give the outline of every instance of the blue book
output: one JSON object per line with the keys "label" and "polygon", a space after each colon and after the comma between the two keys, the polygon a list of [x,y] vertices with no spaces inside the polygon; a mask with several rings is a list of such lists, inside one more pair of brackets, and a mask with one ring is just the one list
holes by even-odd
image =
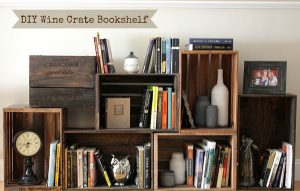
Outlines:
{"label": "blue book", "polygon": [[50,144],[50,151],[49,162],[48,177],[47,186],[50,187],[54,187],[55,170],[56,153],[56,147],[59,141],[57,140],[56,140]]}
{"label": "blue book", "polygon": [[172,88],[170,87],[167,88],[168,94],[168,118],[167,125],[168,129],[172,129]]}
{"label": "blue book", "polygon": [[233,39],[231,38],[189,38],[189,44],[231,44],[232,46],[233,42]]}
{"label": "blue book", "polygon": [[172,39],[168,38],[166,40],[166,73],[169,74],[171,73],[171,64],[172,62],[171,57],[172,59],[171,51],[172,53],[171,48],[171,40]]}

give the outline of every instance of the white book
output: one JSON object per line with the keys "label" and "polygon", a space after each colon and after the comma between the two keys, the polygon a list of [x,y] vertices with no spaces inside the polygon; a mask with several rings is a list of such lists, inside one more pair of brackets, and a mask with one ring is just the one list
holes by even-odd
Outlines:
{"label": "white book", "polygon": [[215,152],[216,142],[214,141],[203,138],[202,141],[202,143],[208,147],[209,151],[208,157],[207,168],[205,176],[205,183],[204,188],[206,189],[210,189],[210,187],[212,176],[212,171],[214,163],[215,156]]}
{"label": "white book", "polygon": [[290,144],[286,142],[284,142],[282,143],[282,147],[284,151],[285,153],[286,151],[286,165],[285,182],[285,187],[289,189],[292,187],[292,176],[293,160],[293,146]]}
{"label": "white book", "polygon": [[276,149],[275,152],[276,153],[275,156],[271,171],[270,176],[271,176],[269,184],[266,186],[270,185],[271,187],[275,178],[278,167],[282,154],[282,152]]}
{"label": "white book", "polygon": [[77,149],[77,178],[78,188],[83,188],[83,156],[82,158],[83,154],[83,149],[84,151],[85,147],[81,147]]}
{"label": "white book", "polygon": [[204,157],[203,168],[202,173],[203,171],[202,176],[202,178],[201,189],[205,189],[206,176],[205,176],[207,172],[208,164],[209,149],[208,146],[203,144],[204,143],[201,143],[197,144],[203,148],[205,152]]}

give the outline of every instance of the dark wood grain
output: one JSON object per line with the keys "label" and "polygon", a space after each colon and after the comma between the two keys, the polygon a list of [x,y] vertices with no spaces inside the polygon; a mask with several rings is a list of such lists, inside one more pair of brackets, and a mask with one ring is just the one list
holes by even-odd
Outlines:
{"label": "dark wood grain", "polygon": [[[287,142],[293,145],[293,156],[295,156],[295,146],[296,124],[296,105],[297,97],[292,95],[285,96],[269,95],[243,95],[239,97],[239,133],[238,135],[240,144],[241,137],[244,135],[253,139],[255,144],[258,146],[258,158],[268,148],[275,149],[280,148],[283,142]],[[292,165],[295,165],[294,161]],[[293,173],[293,179],[294,177],[294,171]],[[253,188],[249,188],[252,190]]]}
{"label": "dark wood grain", "polygon": [[[6,180],[5,184],[5,188],[10,189],[31,189],[28,187],[18,187],[17,181],[20,177],[22,175],[23,169],[24,158],[19,155],[15,150],[12,145],[15,135],[19,132],[23,130],[28,129],[33,130],[37,132],[41,138],[42,142],[42,148],[38,154],[33,158],[34,165],[33,166],[33,170],[34,172],[40,180],[46,180],[48,173],[49,157],[50,143],[57,139],[60,139],[60,132],[62,129],[62,124],[60,115],[62,115],[62,110],[56,109],[52,113],[50,109],[48,113],[43,107],[40,113],[38,108],[33,108],[31,113],[30,108],[4,108],[4,119],[3,123],[4,135],[4,141],[5,163],[4,167],[5,171],[4,179]],[[41,190],[47,188],[45,187],[37,186],[36,188]]]}
{"label": "dark wood grain", "polygon": [[30,70],[29,81],[30,87],[75,87],[90,88],[94,88],[96,63],[96,57],[92,56],[30,56]]}
{"label": "dark wood grain", "polygon": [[34,107],[71,107],[69,108],[76,107],[94,107],[95,105],[95,94],[94,89],[88,88],[30,88],[29,92],[30,100],[30,105]]}

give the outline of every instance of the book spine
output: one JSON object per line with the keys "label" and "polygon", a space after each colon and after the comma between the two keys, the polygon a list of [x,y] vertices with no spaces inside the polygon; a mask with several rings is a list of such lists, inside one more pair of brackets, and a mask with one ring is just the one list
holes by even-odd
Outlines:
{"label": "book spine", "polygon": [[154,43],[154,39],[150,39],[146,55],[144,62],[144,64],[142,72],[144,73],[148,73],[149,69],[149,67],[151,59],[152,52]]}
{"label": "book spine", "polygon": [[91,186],[90,171],[90,153],[91,152],[87,151],[87,181],[88,187],[93,187]]}
{"label": "book spine", "polygon": [[205,189],[206,176],[205,176],[207,172],[208,164],[208,151],[205,150],[204,158],[203,161],[203,165],[202,170],[203,168],[202,176],[201,185],[201,189]]}
{"label": "book spine", "polygon": [[100,171],[106,182],[108,187],[111,187],[111,182],[109,177],[108,174],[106,167],[103,160],[102,161],[102,156],[100,154],[96,154],[95,152],[95,160],[96,160],[99,167]]}
{"label": "book spine", "polygon": [[282,188],[283,187],[285,174],[286,168],[286,156],[285,154],[283,162],[283,166],[280,178],[279,188]]}
{"label": "book spine", "polygon": [[68,188],[68,150],[67,146],[64,150],[64,166],[63,164],[64,170],[64,188]]}
{"label": "book spine", "polygon": [[104,48],[105,52],[106,63],[109,64],[110,62],[109,54],[108,50],[107,39],[103,39]]}
{"label": "book spine", "polygon": [[284,142],[282,144],[284,152],[286,153],[286,167],[285,186],[286,188],[291,189],[292,187],[292,180],[293,176],[292,178],[293,168],[293,146],[291,144]]}
{"label": "book spine", "polygon": [[222,186],[223,171],[223,167],[225,156],[225,152],[223,151],[221,151],[221,157],[220,162],[218,168],[219,168],[218,172],[217,181],[216,188],[221,188]]}
{"label": "book spine", "polygon": [[276,153],[273,166],[272,168],[272,172],[270,182],[268,186],[268,187],[272,187],[276,174],[278,167],[281,157],[282,153],[281,152],[276,150],[275,153],[276,151]]}
{"label": "book spine", "polygon": [[156,43],[157,45],[156,38],[154,38],[153,40],[153,44],[152,59],[151,64],[150,64],[148,73],[156,73],[157,61],[157,50]]}
{"label": "book spine", "polygon": [[113,64],[113,60],[111,48],[111,44],[109,39],[106,40],[108,51],[109,63],[112,64]]}
{"label": "book spine", "polygon": [[172,64],[171,68],[172,66],[172,71],[170,72],[175,73],[179,73],[179,39],[175,38],[174,37],[172,44]]}
{"label": "book spine", "polygon": [[150,110],[151,107],[150,107],[152,95],[152,91],[148,89],[146,89],[145,94],[144,102],[141,113],[139,125],[140,128],[147,128],[148,124],[148,118]]}
{"label": "book spine", "polygon": [[186,157],[187,167],[186,171],[187,179],[187,185],[190,187],[194,186],[193,185],[193,175],[194,177],[193,170],[194,172],[193,163],[194,165],[193,153],[194,151],[193,144],[188,144],[184,147],[186,147]]}
{"label": "book spine", "polygon": [[158,93],[157,109],[157,123],[156,125],[157,129],[162,129],[162,92],[163,92],[162,88],[159,88]]}
{"label": "book spine", "polygon": [[268,161],[270,153],[267,151],[266,150],[263,154],[262,165],[260,166],[259,179],[259,184],[262,188],[263,186],[264,176],[266,172]]}
{"label": "book spine", "polygon": [[55,186],[59,186],[59,182],[60,168],[60,159],[61,145],[59,142],[56,147],[56,156],[55,171]]}
{"label": "book spine", "polygon": [[156,65],[157,63],[156,67],[156,71],[155,72],[159,74],[160,72],[161,74],[161,37],[157,37],[156,40],[156,50],[157,52],[156,57],[157,55],[156,60]]}
{"label": "book spine", "polygon": [[176,96],[175,92],[172,92],[172,129],[175,129],[176,121],[175,123],[176,117]]}
{"label": "book spine", "polygon": [[161,58],[161,72],[162,74],[166,73],[166,40],[167,39],[163,38],[161,44],[162,49]]}
{"label": "book spine", "polygon": [[228,155],[227,162],[227,166],[226,164],[227,169],[225,170],[227,170],[226,174],[225,185],[228,186],[229,186],[229,180],[230,172],[231,158],[231,148],[227,148],[227,157]]}
{"label": "book spine", "polygon": [[168,93],[167,91],[163,91],[162,98],[162,129],[167,129],[167,121],[168,105]]}
{"label": "book spine", "polygon": [[225,151],[223,163],[223,167],[222,180],[222,184],[221,182],[222,187],[226,187],[226,182],[227,170],[227,166],[228,162],[227,164],[228,157],[228,153]]}
{"label": "book spine", "polygon": [[283,163],[285,155],[286,154],[282,153],[279,164],[278,165],[277,171],[273,182],[272,185],[272,187],[279,187],[280,177],[283,167]]}
{"label": "book spine", "polygon": [[89,165],[90,179],[90,187],[95,187],[96,183],[96,169],[95,169],[96,167],[94,157],[94,151],[90,151],[89,154],[89,158],[90,162],[89,160],[90,167]]}
{"label": "book spine", "polygon": [[168,129],[172,129],[172,88],[168,87],[167,89],[168,93],[168,113],[167,111],[168,115],[168,119],[167,123]]}
{"label": "book spine", "polygon": [[211,179],[213,166],[215,161],[214,162],[215,158],[215,151],[214,149],[210,149],[209,151],[208,166],[207,172],[206,175],[206,180],[205,187],[206,189],[210,189]]}
{"label": "book spine", "polygon": [[100,69],[101,71],[100,66],[100,62],[99,53],[98,46],[97,37],[94,37],[94,42],[96,57],[96,64],[97,62],[96,69],[97,73],[100,73],[101,72]]}
{"label": "book spine", "polygon": [[273,151],[271,151],[268,162],[266,172],[264,176],[263,186],[266,187],[267,187],[268,184],[271,171],[275,156],[275,152]]}
{"label": "book spine", "polygon": [[204,44],[191,44],[190,43],[189,48],[190,51],[195,50],[233,50],[233,45],[226,45],[222,44],[218,45]]}
{"label": "book spine", "polygon": [[[202,169],[200,169],[200,163],[199,165],[200,159],[200,150],[198,149],[196,149],[195,160],[194,179],[194,187],[199,188],[201,187],[201,181],[198,181],[199,177],[200,176],[202,177],[202,173],[201,176],[200,173]],[[187,171],[187,179],[188,181],[189,174],[188,170]],[[187,165],[187,170],[188,168],[189,169],[188,167],[188,163]],[[189,185],[188,183],[190,182],[187,181],[187,184]]]}
{"label": "book spine", "polygon": [[67,158],[67,169],[68,167],[67,174],[67,186],[68,188],[72,188],[71,181],[72,183],[72,151],[68,149]]}
{"label": "book spine", "polygon": [[142,147],[140,146],[138,146],[137,149],[136,157],[137,169],[137,185],[139,189],[143,189],[144,185],[143,179],[144,177],[143,172],[144,174],[144,152],[143,154],[144,150],[140,148]]}
{"label": "book spine", "polygon": [[49,164],[48,175],[48,179],[47,186],[50,187],[54,187],[54,180],[55,167],[56,151],[56,144],[58,143],[51,143],[50,145],[50,149]]}
{"label": "book spine", "polygon": [[102,73],[104,73],[104,69],[102,55],[101,47],[100,42],[100,35],[98,31],[97,33],[97,42],[99,55],[99,59],[100,63],[99,61],[100,67],[101,74]]}
{"label": "book spine", "polygon": [[190,38],[189,40],[189,44],[233,44],[233,40],[232,38],[222,39],[206,38]]}
{"label": "book spine", "polygon": [[157,108],[158,92],[158,87],[156,86],[152,86],[153,96],[152,101],[152,105],[151,120],[151,129],[156,129],[157,113]]}
{"label": "book spine", "polygon": [[147,146],[144,146],[144,188],[146,189],[150,189],[151,187],[151,147]]}
{"label": "book spine", "polygon": [[171,48],[171,39],[169,38],[167,39],[166,40],[166,73],[169,74],[171,73],[171,64],[172,62],[171,57],[172,59],[171,51],[172,53]]}
{"label": "book spine", "polygon": [[78,188],[83,188],[83,170],[82,163],[83,165],[82,156],[82,151],[81,149],[77,151],[77,181],[78,185],[77,183]]}
{"label": "book spine", "polygon": [[107,57],[105,48],[105,44],[104,39],[100,39],[100,44],[102,55],[103,66],[104,68],[104,73],[108,73],[108,64],[107,60],[106,56]]}
{"label": "book spine", "polygon": [[88,163],[87,162],[87,151],[83,151],[82,159],[83,161],[83,186],[85,189],[88,185],[87,178],[87,172],[88,174],[87,167]]}

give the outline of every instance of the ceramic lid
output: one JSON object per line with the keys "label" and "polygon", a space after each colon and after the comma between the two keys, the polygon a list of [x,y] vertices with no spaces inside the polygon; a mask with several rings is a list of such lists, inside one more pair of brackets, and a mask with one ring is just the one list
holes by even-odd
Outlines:
{"label": "ceramic lid", "polygon": [[125,58],[136,58],[137,60],[137,57],[135,56],[133,51],[129,52],[131,53]]}

